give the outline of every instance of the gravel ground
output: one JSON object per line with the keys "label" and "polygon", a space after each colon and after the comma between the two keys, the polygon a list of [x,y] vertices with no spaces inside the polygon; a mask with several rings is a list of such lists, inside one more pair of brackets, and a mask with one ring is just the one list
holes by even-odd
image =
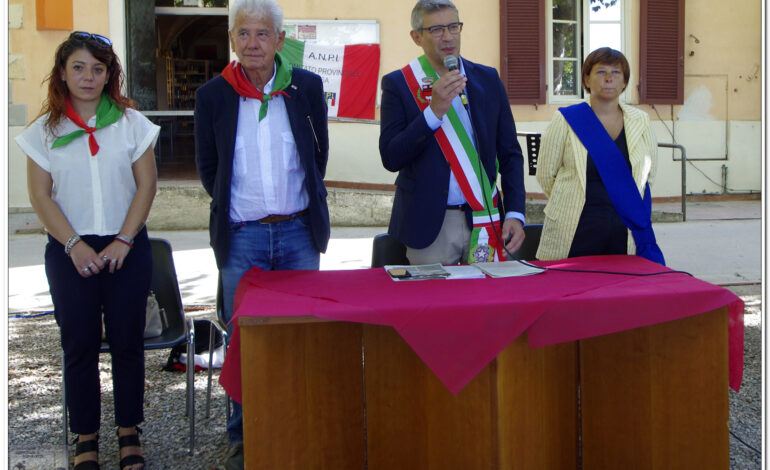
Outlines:
{"label": "gravel ground", "polygon": [[[43,460],[41,455],[62,454],[61,387],[61,353],[58,328],[52,315],[41,317],[9,320],[9,366],[8,387],[9,447],[12,458],[15,450],[27,457],[23,467],[15,467],[19,462],[10,461],[9,468],[46,469],[59,468],[47,464],[53,461],[60,465],[60,460]],[[218,382],[218,369],[213,373],[213,379],[210,419],[205,419],[206,372],[195,372],[196,423],[195,456],[189,456],[189,427],[185,412],[186,374],[179,372],[168,372],[161,370],[168,358],[169,350],[146,351],[145,422],[140,426],[144,432],[141,438],[148,469],[207,469],[222,460],[227,447],[225,405],[225,394]],[[118,469],[119,456],[115,427],[109,355],[102,354],[100,360],[100,373],[102,393],[102,415],[100,445],[100,464],[104,470]]]}
{"label": "gravel ground", "polygon": [[730,289],[743,299],[745,306],[744,322],[745,326],[744,349],[744,374],[740,392],[729,391],[730,408],[729,425],[731,433],[730,440],[730,469],[760,469],[762,459],[760,451],[762,444],[762,327],[761,295],[758,294],[759,286],[747,288],[736,288]]}
{"label": "gravel ground", "polygon": [[[9,469],[59,469],[63,457],[61,414],[61,356],[57,327],[51,314],[43,317],[9,319],[8,430],[10,456]],[[143,428],[142,442],[149,469],[206,469],[220,461],[227,447],[224,391],[217,383],[213,388],[211,418],[205,419],[206,372],[196,372],[195,388],[196,402],[196,451],[194,456],[189,455],[188,424],[185,412],[185,374],[161,371],[167,360],[168,350],[146,352],[145,422]],[[745,301],[745,365],[743,383],[740,393],[730,392],[730,453],[730,469],[760,469],[762,456],[745,444],[761,450],[761,350],[761,299],[758,286],[732,289]],[[102,390],[102,435],[100,441],[102,469],[118,469],[117,439],[114,434],[112,385],[108,355],[102,355],[100,362]],[[215,371],[214,380],[219,378]]]}

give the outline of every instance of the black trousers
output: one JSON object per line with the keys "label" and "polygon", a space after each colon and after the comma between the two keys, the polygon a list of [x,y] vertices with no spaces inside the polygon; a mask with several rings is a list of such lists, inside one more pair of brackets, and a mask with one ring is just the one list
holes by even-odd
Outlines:
{"label": "black trousers", "polygon": [[568,257],[574,257],[600,255],[627,254],[628,230],[613,208],[602,211],[584,211],[581,215],[571,246]]}
{"label": "black trousers", "polygon": [[[102,312],[107,340],[110,345],[116,425],[124,427],[135,426],[143,421],[144,377],[145,372],[143,338],[147,297],[151,285],[152,255],[146,229],[143,229],[136,237],[121,269],[111,274],[108,269],[87,278],[81,277],[69,257],[65,254],[63,245],[50,236],[45,253],[45,267],[54,306],[54,316],[60,328],[61,342],[64,354],[64,369],[66,400],[69,411],[71,433],[88,434],[96,432],[100,428],[101,400],[98,364],[102,333]],[[96,251],[100,251],[114,240],[114,236],[85,235],[81,238]]]}

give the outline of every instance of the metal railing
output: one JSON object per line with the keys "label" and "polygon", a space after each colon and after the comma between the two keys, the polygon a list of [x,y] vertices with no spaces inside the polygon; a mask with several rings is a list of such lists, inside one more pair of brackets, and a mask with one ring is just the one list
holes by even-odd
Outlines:
{"label": "metal railing", "polygon": [[[517,132],[517,137],[524,137],[527,142],[526,148],[528,160],[529,174],[534,176],[538,157],[540,142],[540,133],[530,132]],[[682,155],[681,160],[681,201],[682,221],[686,221],[686,164],[687,160],[685,147],[679,144],[660,142],[656,146],[663,148],[679,149]]]}
{"label": "metal railing", "polygon": [[681,199],[682,221],[686,221],[686,150],[682,145],[678,144],[660,142],[656,145],[659,147],[666,148],[679,149],[681,152]]}

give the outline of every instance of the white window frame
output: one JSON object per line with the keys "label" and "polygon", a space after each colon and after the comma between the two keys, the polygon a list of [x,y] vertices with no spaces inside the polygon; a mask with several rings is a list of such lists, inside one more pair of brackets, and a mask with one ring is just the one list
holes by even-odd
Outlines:
{"label": "white window frame", "polygon": [[[546,12],[546,65],[547,103],[552,104],[573,104],[583,100],[587,96],[580,85],[578,95],[555,95],[553,80],[553,29],[554,21],[552,17],[553,0],[546,0],[545,4]],[[579,59],[577,68],[578,80],[582,80],[582,62],[590,51],[590,0],[575,0],[582,3],[578,8],[577,30],[578,38],[583,41],[579,46],[582,55]],[[631,12],[631,4],[633,0],[621,0],[620,34],[621,50],[631,65],[635,63],[629,53],[629,37],[628,19]],[[621,101],[625,102],[628,91],[628,87],[621,97]],[[632,65],[632,76],[634,71]]]}
{"label": "white window frame", "polygon": [[[553,73],[554,69],[553,42],[553,31],[554,21],[552,16],[553,8],[553,0],[546,0],[545,4],[546,10],[546,54],[547,58],[546,69],[547,97],[547,102],[556,104],[565,103],[573,103],[581,100],[582,92],[578,90],[579,95],[554,95]],[[576,8],[576,31],[579,42],[582,36],[584,23],[583,18],[584,13],[581,8]],[[582,59],[578,56],[577,65],[577,76],[579,81],[581,74]],[[583,50],[580,44],[576,49],[580,52]],[[582,0],[574,0],[579,3]]]}
{"label": "white window frame", "polygon": [[621,0],[621,16],[619,21],[590,21],[590,0],[582,0],[583,6],[584,29],[583,56],[584,58],[591,52],[590,45],[590,27],[592,23],[599,24],[611,24],[620,23],[620,40],[621,46],[620,51],[626,55],[627,46],[626,33],[626,26],[627,6],[630,0]]}

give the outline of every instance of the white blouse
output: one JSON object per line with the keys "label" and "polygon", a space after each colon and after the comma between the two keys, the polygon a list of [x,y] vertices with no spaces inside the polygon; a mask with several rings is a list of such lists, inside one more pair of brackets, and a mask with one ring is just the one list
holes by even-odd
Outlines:
{"label": "white blouse", "polygon": [[[110,235],[119,233],[137,189],[131,166],[157,141],[160,128],[136,110],[127,108],[118,122],[98,130],[93,134],[100,148],[95,156],[91,156],[87,133],[65,145],[52,150],[51,146],[56,138],[81,129],[65,116],[52,135],[45,131],[44,124],[47,116],[43,116],[30,125],[15,141],[29,158],[51,175],[53,181],[52,198],[58,205],[76,233],[83,235]],[[95,126],[95,115],[87,122],[87,126]]]}

